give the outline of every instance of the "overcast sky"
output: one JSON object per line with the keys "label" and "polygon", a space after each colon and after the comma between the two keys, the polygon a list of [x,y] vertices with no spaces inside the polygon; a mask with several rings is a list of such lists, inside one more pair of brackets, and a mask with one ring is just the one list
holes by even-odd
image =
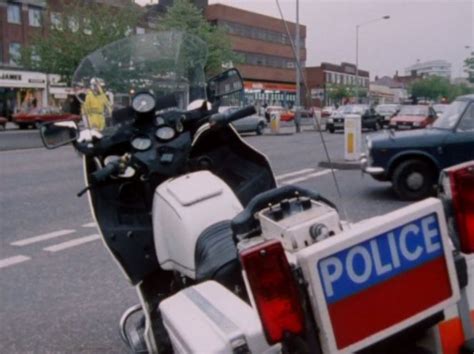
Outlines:
{"label": "overcast sky", "polygon": [[[474,46],[474,0],[440,0],[436,1],[420,0],[356,0],[348,1],[320,0],[300,0],[300,22],[307,27],[306,45],[307,49],[307,66],[319,65],[322,61],[334,63],[347,62],[355,62],[355,28],[357,24],[386,15],[391,15],[390,19],[366,25],[360,28],[359,39],[359,65],[361,69],[369,70],[372,76],[393,75],[397,69],[402,75],[407,66],[416,63],[417,59],[422,61],[440,59],[448,60],[453,66],[452,74],[456,77],[461,74],[462,63]],[[276,0],[209,0],[209,4],[220,3],[276,17],[279,16]],[[280,0],[281,6],[287,20],[295,21],[295,0]],[[471,50],[464,47],[470,46]]]}

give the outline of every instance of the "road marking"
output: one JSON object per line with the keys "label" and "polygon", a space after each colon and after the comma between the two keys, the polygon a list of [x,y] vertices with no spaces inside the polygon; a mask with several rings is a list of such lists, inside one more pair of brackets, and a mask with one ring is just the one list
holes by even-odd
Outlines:
{"label": "road marking", "polygon": [[59,230],[61,231],[57,231],[50,233],[41,235],[13,242],[11,245],[16,246],[23,246],[47,240],[58,237],[67,235],[76,232],[76,230]]}
{"label": "road marking", "polygon": [[58,244],[44,248],[42,249],[45,251],[52,252],[56,252],[70,248],[90,242],[100,239],[100,237],[97,233],[92,235],[83,237],[75,239]]}
{"label": "road marking", "polygon": [[92,223],[83,224],[82,227],[88,228],[95,227],[97,226],[95,222],[90,222]]}
{"label": "road marking", "polygon": [[[305,176],[282,182],[282,184],[293,184],[297,183],[310,179],[325,175],[331,173],[331,169],[327,169],[314,173],[310,174]],[[335,168],[334,171],[337,171]]]}
{"label": "road marking", "polygon": [[16,256],[0,260],[0,269],[24,262],[29,260],[32,258],[25,256],[21,255],[17,255],[19,256]]}
{"label": "road marking", "polygon": [[315,169],[310,168],[308,169],[303,169],[298,171],[287,173],[280,175],[276,176],[275,178],[277,181],[283,179],[290,177],[294,177],[295,176],[304,174],[315,171]]}

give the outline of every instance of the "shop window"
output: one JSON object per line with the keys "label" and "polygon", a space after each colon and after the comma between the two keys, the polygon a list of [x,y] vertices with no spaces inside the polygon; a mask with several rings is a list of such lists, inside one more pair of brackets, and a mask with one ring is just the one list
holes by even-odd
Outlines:
{"label": "shop window", "polygon": [[32,27],[41,27],[41,9],[36,7],[31,7],[31,5],[28,9],[28,11],[29,25]]}
{"label": "shop window", "polygon": [[10,64],[13,65],[17,65],[20,59],[21,55],[21,47],[20,43],[10,43],[9,46],[9,52]]}
{"label": "shop window", "polygon": [[7,10],[7,19],[9,23],[16,24],[21,24],[21,6],[20,4],[12,3],[8,3]]}
{"label": "shop window", "polygon": [[63,30],[63,19],[61,13],[55,12],[51,12],[50,16],[50,20],[51,26],[52,29]]}

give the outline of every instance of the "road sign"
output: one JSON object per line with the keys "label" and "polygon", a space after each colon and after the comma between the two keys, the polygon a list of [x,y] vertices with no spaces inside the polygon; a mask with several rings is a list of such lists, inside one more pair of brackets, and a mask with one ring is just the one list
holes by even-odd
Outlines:
{"label": "road sign", "polygon": [[332,353],[347,353],[357,351],[416,323],[457,302],[459,298],[459,290],[441,202],[432,198],[383,216],[355,225],[349,230],[332,238],[316,244],[300,252],[298,258],[307,279],[311,280],[311,298],[325,352]]}

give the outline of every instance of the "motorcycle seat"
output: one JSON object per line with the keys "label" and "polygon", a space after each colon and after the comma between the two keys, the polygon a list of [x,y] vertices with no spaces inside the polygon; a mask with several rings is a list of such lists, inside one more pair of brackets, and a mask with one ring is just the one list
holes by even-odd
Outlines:
{"label": "motorcycle seat", "polygon": [[195,253],[196,281],[215,280],[226,286],[232,284],[236,276],[240,278],[240,270],[236,246],[233,240],[230,220],[225,220],[212,225],[205,229],[198,238],[196,244]]}

